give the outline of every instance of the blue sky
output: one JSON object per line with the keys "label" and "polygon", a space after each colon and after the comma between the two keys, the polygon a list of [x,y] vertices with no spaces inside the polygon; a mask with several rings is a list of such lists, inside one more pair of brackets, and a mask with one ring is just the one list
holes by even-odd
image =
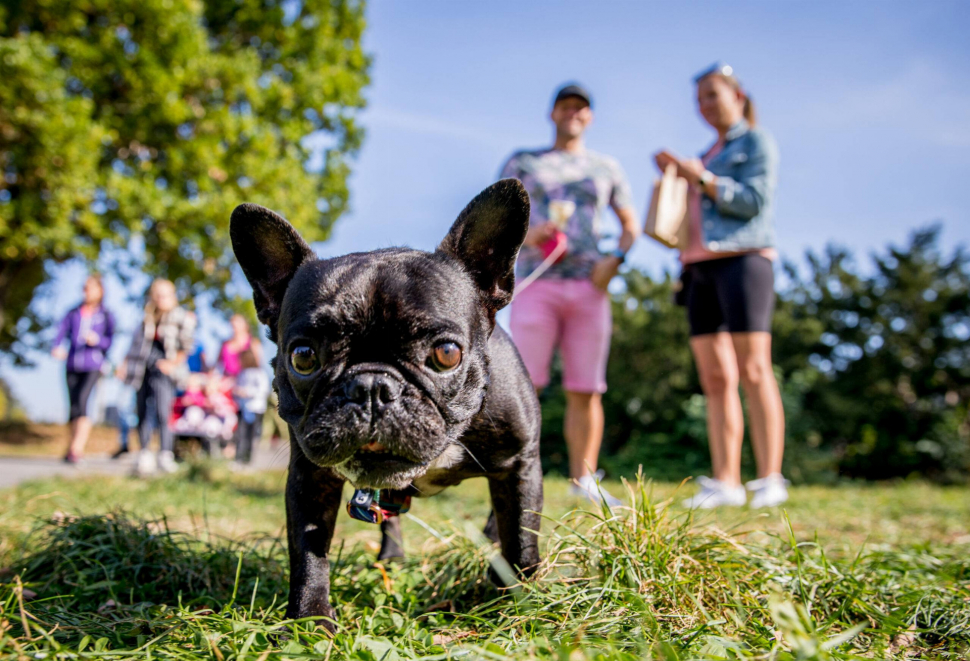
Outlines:
{"label": "blue sky", "polygon": [[[692,75],[718,58],[732,64],[756,103],[762,125],[774,134],[782,154],[776,216],[780,252],[791,259],[832,241],[852,248],[861,257],[892,242],[902,243],[913,228],[936,221],[944,222],[944,245],[970,244],[970,157],[970,3],[964,2],[658,2],[440,2],[376,0],[369,5],[366,47],[374,57],[368,109],[360,117],[368,132],[351,181],[352,211],[339,221],[331,241],[316,247],[322,256],[395,245],[431,249],[466,202],[495,178],[504,159],[515,149],[549,145],[552,133],[547,117],[551,94],[565,80],[579,80],[593,92],[595,120],[588,134],[588,147],[617,157],[630,178],[638,213],[643,215],[655,170],[650,155],[664,146],[684,155],[698,153],[713,139],[694,109]],[[34,417],[55,420],[67,417],[61,366],[46,359],[33,371],[2,369]],[[65,266],[44,309],[59,315],[77,301],[81,268]],[[674,265],[674,254],[643,238],[630,257],[633,264],[657,273]],[[206,318],[205,341],[213,351],[226,326]],[[136,315],[114,292],[109,298],[129,329]]]}

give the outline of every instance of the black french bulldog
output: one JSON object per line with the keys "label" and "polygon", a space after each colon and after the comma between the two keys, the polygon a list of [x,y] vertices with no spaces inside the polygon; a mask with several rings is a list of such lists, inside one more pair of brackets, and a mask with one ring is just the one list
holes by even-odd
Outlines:
{"label": "black french bulldog", "polygon": [[[253,289],[256,311],[279,349],[274,366],[280,416],[290,425],[291,453],[286,498],[290,569],[288,617],[335,617],[329,601],[329,552],[345,479],[357,487],[429,496],[471,477],[486,476],[494,509],[485,532],[500,545],[504,558],[524,576],[531,575],[539,561],[537,540],[543,496],[539,448],[540,412],[534,389],[510,337],[494,324],[496,312],[511,302],[514,286],[514,264],[529,224],[529,199],[520,182],[507,178],[482,191],[463,211],[434,253],[396,247],[319,261],[288,221],[259,205],[243,204],[232,212],[230,232],[234,252]],[[381,559],[402,556],[398,518],[383,521]]]}

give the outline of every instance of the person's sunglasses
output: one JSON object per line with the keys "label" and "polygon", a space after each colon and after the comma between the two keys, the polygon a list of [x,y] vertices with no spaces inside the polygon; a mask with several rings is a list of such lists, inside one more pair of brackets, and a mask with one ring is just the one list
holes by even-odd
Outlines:
{"label": "person's sunglasses", "polygon": [[694,77],[694,82],[696,83],[708,76],[714,74],[718,74],[727,77],[735,77],[733,66],[722,62],[717,62]]}

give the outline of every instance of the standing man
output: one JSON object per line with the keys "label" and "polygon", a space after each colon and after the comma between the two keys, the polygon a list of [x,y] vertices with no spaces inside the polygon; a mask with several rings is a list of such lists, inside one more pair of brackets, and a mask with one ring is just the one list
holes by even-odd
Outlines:
{"label": "standing man", "polygon": [[[593,118],[591,94],[579,84],[568,84],[556,92],[550,117],[555,127],[555,142],[551,148],[515,152],[502,169],[502,177],[519,178],[529,193],[531,205],[530,227],[517,264],[517,277],[520,281],[536,271],[547,257],[549,242],[557,241],[557,231],[565,235],[567,245],[563,256],[516,296],[511,308],[511,334],[538,391],[548,385],[550,361],[557,345],[563,364],[566,404],[564,434],[568,446],[572,492],[598,502],[602,495],[611,507],[621,502],[597,486],[597,463],[604,430],[604,417],[601,397],[606,388],[605,376],[612,326],[610,302],[607,289],[639,232],[626,176],[615,159],[587,150],[582,137]],[[598,246],[605,206],[611,206],[623,226],[617,249],[605,255]]]}

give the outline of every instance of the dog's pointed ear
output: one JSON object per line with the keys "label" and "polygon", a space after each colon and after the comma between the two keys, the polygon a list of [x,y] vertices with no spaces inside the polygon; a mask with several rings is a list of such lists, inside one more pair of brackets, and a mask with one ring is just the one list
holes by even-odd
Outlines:
{"label": "dog's pointed ear", "polygon": [[511,301],[514,291],[514,267],[516,259],[529,227],[530,207],[528,193],[517,179],[504,179],[485,189],[471,201],[459,215],[448,234],[438,247],[438,251],[449,255],[458,260],[471,275],[482,293],[483,305],[493,322],[495,313]]}
{"label": "dog's pointed ear", "polygon": [[231,216],[230,225],[230,238],[236,258],[253,289],[254,302],[259,320],[270,328],[271,336],[275,340],[277,323],[284,294],[291,280],[300,266],[315,257],[312,250],[300,235],[284,218],[272,211],[259,205],[247,203],[236,207]]}

